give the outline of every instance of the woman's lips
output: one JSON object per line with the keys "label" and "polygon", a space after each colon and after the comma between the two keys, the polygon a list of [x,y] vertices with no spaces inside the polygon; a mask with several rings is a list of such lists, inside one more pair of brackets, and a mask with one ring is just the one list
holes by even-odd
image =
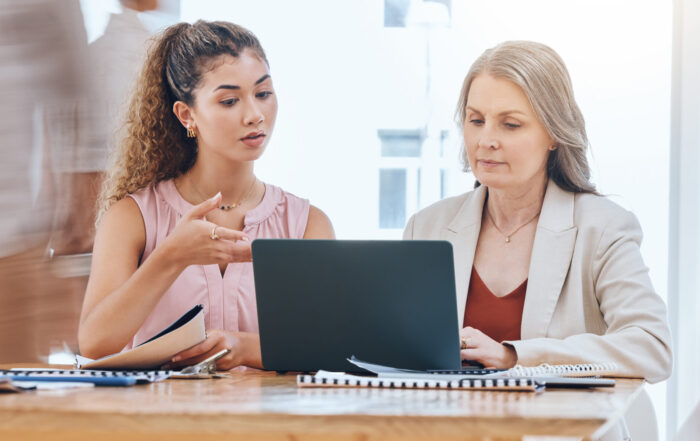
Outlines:
{"label": "woman's lips", "polygon": [[489,160],[479,160],[478,162],[481,167],[488,169],[494,168],[500,165],[502,165],[505,163]]}
{"label": "woman's lips", "polygon": [[266,136],[263,132],[263,134],[260,134],[243,138],[241,140],[244,144],[250,147],[259,147],[264,141]]}

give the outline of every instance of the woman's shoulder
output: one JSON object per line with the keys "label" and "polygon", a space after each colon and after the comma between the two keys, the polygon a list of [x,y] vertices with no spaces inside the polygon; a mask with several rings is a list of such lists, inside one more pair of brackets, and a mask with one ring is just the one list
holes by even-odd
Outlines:
{"label": "woman's shoulder", "polygon": [[580,235],[594,236],[599,246],[605,247],[624,238],[630,239],[640,244],[643,236],[640,224],[636,216],[632,212],[605,196],[592,194],[576,194],[575,198],[574,211],[574,222],[578,229]]}
{"label": "woman's shoulder", "polygon": [[262,200],[258,206],[249,212],[246,219],[246,223],[250,224],[259,223],[271,217],[280,216],[295,216],[308,215],[309,205],[309,200],[305,198],[300,197],[273,184],[265,183],[265,192]]}
{"label": "woman's shoulder", "polygon": [[636,223],[636,217],[633,213],[612,200],[606,196],[587,193],[580,193],[575,195],[574,212],[575,223],[579,226],[584,226],[590,224],[604,226],[611,224],[623,224],[632,222]]}
{"label": "woman's shoulder", "polygon": [[[292,228],[291,231],[297,230],[295,234],[305,238],[310,238],[325,239],[334,238],[335,234],[330,219],[323,210],[311,204],[309,200],[298,196],[281,188],[266,184],[270,186],[272,191],[277,192],[278,207],[283,207],[290,222],[296,225],[296,228]],[[302,227],[304,231],[301,231]]]}
{"label": "woman's shoulder", "polygon": [[148,201],[156,202],[160,198],[162,199],[164,195],[170,191],[171,187],[175,189],[173,179],[156,182],[153,184],[145,186],[129,193],[127,196],[133,199],[137,202]]}
{"label": "woman's shoulder", "polygon": [[165,218],[169,219],[177,215],[182,216],[192,208],[180,195],[173,179],[166,179],[144,187],[127,194],[128,198],[133,199],[137,204],[144,218],[151,221],[164,216]]}
{"label": "woman's shoulder", "polygon": [[273,184],[265,183],[265,193],[259,205],[246,214],[245,222],[246,228],[252,228],[257,229],[259,233],[269,237],[280,237],[299,238],[303,237],[309,215],[310,207],[309,200],[298,196]]}
{"label": "woman's shoulder", "polygon": [[432,204],[416,213],[409,219],[404,236],[408,238],[434,237],[444,228],[451,224],[454,220],[459,218],[461,223],[468,222],[469,216],[465,211],[483,197],[482,190],[478,189],[459,195],[446,198]]}
{"label": "woman's shoulder", "polygon": [[126,200],[133,202],[140,209],[142,213],[148,211],[147,207],[156,205],[158,200],[156,188],[157,184],[149,185],[128,193],[120,202]]}
{"label": "woman's shoulder", "polygon": [[284,189],[271,184],[265,184],[279,193],[279,200],[287,204],[295,205],[300,205],[304,206],[309,204],[309,200]]}
{"label": "woman's shoulder", "polygon": [[138,205],[132,198],[124,197],[111,205],[104,214],[98,226],[96,241],[110,243],[115,240],[119,241],[123,244],[129,243],[141,249],[145,240],[145,223]]}
{"label": "woman's shoulder", "polygon": [[108,209],[104,212],[103,221],[109,219],[114,222],[118,223],[128,219],[137,218],[141,218],[138,204],[135,200],[127,196],[128,197],[124,197],[110,205]]}
{"label": "woman's shoulder", "polygon": [[436,202],[418,211],[415,215],[416,218],[429,218],[434,221],[438,219],[443,218],[448,221],[453,219],[459,212],[465,203],[467,203],[474,195],[475,191],[471,191],[459,195],[446,198]]}

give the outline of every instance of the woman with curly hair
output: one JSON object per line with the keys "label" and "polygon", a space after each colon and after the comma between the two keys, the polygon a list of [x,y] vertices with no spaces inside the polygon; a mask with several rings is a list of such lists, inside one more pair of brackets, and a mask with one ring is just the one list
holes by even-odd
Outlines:
{"label": "woman with curly hair", "polygon": [[142,343],[198,303],[204,305],[207,340],[173,357],[171,367],[194,364],[227,347],[232,351],[217,363],[217,368],[226,370],[241,365],[261,368],[261,360],[250,245],[253,238],[334,238],[333,227],[324,213],[304,200],[256,178],[253,163],[262,155],[273,129],[278,108],[266,55],[256,37],[249,31],[232,23],[199,21],[193,24],[181,23],[167,28],[151,47],[131,101],[124,136],[102,191],[99,225],[94,244],[92,268],[81,315],[79,341],[82,354],[95,359]]}

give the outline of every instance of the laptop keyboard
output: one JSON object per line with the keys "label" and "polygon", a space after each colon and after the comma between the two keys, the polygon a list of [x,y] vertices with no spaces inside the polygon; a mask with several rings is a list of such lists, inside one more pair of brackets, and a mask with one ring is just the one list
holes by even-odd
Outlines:
{"label": "laptop keyboard", "polygon": [[428,370],[427,372],[431,374],[444,375],[449,375],[447,374],[456,375],[485,375],[504,371],[504,369],[490,369],[474,367],[465,367],[459,370]]}

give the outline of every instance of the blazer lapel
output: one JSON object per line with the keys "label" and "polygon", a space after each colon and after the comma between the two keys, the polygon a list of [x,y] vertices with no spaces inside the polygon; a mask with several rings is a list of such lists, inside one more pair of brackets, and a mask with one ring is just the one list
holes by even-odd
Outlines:
{"label": "blazer lapel", "polygon": [[450,241],[453,247],[456,294],[459,328],[462,328],[468,289],[474,257],[479,235],[486,190],[486,186],[479,186],[464,203],[452,221],[442,231],[442,239]]}
{"label": "blazer lapel", "polygon": [[525,300],[522,317],[521,334],[521,339],[545,337],[549,325],[571,262],[577,234],[577,229],[574,223],[574,194],[560,189],[551,179],[546,191],[533,245]]}

